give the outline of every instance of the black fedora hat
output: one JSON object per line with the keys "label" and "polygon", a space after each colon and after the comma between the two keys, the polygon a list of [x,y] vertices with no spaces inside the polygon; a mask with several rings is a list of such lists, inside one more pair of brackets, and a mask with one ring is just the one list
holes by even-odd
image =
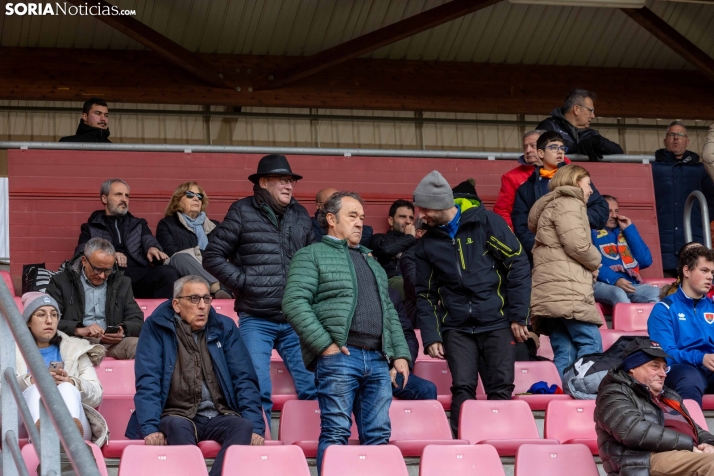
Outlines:
{"label": "black fedora hat", "polygon": [[272,175],[291,176],[298,180],[304,178],[300,175],[293,173],[286,157],[278,154],[271,154],[260,159],[256,173],[249,176],[248,179],[255,184],[257,184],[260,178],[265,176]]}

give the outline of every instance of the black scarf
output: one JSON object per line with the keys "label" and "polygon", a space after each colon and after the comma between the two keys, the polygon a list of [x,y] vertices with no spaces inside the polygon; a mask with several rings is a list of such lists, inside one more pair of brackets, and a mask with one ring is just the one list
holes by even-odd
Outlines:
{"label": "black scarf", "polygon": [[254,194],[255,199],[259,206],[265,203],[269,206],[278,217],[282,217],[287,211],[287,206],[283,205],[274,199],[273,197],[267,189],[262,188],[259,184],[255,184],[253,188]]}

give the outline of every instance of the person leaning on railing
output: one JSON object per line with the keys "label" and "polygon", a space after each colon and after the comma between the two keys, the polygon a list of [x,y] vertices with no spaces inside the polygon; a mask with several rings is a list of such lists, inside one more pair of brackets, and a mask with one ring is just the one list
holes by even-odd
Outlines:
{"label": "person leaning on railing", "polygon": [[[94,368],[103,360],[106,350],[102,345],[92,344],[87,340],[71,337],[56,329],[60,315],[58,302],[47,294],[34,292],[23,295],[23,317],[26,321],[37,346],[78,429],[84,440],[91,441],[101,447],[108,439],[107,423],[95,409],[101,403],[103,391]],[[18,347],[16,347],[16,370],[17,380],[33,419],[39,430],[40,424],[40,393]],[[64,364],[59,368],[54,369],[57,363]]]}

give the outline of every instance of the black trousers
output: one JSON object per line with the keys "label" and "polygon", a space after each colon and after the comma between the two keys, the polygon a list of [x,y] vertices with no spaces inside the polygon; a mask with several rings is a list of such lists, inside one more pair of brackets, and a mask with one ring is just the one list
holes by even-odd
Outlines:
{"label": "black trousers", "polygon": [[[487,389],[487,399],[492,400],[510,400],[514,387],[514,366],[516,350],[516,342],[510,327],[507,328],[478,334],[460,330],[448,330],[443,333],[443,341],[445,357],[452,375],[452,400],[450,416],[451,429],[455,437],[458,433],[458,428],[461,406],[467,400],[474,399],[480,370],[484,382],[488,382]],[[485,368],[479,369],[479,362],[481,358]]]}
{"label": "black trousers", "polygon": [[199,441],[214,440],[223,446],[217,455],[209,476],[221,476],[225,453],[230,445],[250,445],[253,431],[253,426],[250,421],[236,415],[220,415],[210,419],[196,414],[193,420],[177,416],[165,416],[160,419],[159,429],[166,437],[167,445],[197,445]]}
{"label": "black trousers", "polygon": [[173,267],[169,265],[162,265],[154,267],[147,267],[131,266],[123,269],[125,276],[129,277],[132,283],[132,288],[135,298],[144,299],[172,299],[173,295],[173,283],[180,278],[178,271]]}

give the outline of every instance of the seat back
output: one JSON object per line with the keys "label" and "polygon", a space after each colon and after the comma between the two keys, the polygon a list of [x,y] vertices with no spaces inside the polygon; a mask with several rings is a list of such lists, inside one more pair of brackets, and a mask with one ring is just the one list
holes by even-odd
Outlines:
{"label": "seat back", "polygon": [[322,467],[322,476],[408,476],[407,468],[403,457],[400,451],[396,446],[386,445],[368,445],[364,446],[350,445],[330,445],[325,452]]}
{"label": "seat back", "polygon": [[104,360],[96,368],[96,372],[103,389],[103,396],[132,396],[136,393],[134,367],[134,360],[113,360]]}
{"label": "seat back", "polygon": [[475,475],[504,476],[504,470],[499,455],[493,446],[485,444],[483,445],[430,445],[425,448],[420,461],[419,476],[454,476],[461,475],[466,476]]}
{"label": "seat back", "polygon": [[270,373],[272,389],[272,395],[292,395],[296,394],[296,391],[293,379],[286,366],[283,360],[271,360],[270,365]]}
{"label": "seat back", "polygon": [[647,337],[648,333],[646,330],[642,331],[628,331],[612,329],[601,328],[600,331],[603,349],[603,351],[607,351],[620,337],[625,336],[638,336]]}
{"label": "seat back", "polygon": [[310,476],[310,472],[303,452],[299,447],[290,445],[284,446],[251,446],[235,445],[229,447],[225,454],[222,476],[251,476],[255,475],[266,476]]}
{"label": "seat back", "polygon": [[544,381],[549,385],[555,384],[562,388],[562,382],[560,376],[554,363],[549,361],[516,361],[514,368],[514,395],[517,394],[527,392],[533,384],[540,381]]}
{"label": "seat back", "polygon": [[390,407],[389,414],[392,429],[389,441],[420,440],[453,440],[447,417],[442,405],[434,400],[393,400]]}
{"label": "seat back", "polygon": [[496,440],[540,438],[539,433],[531,409],[525,401],[519,400],[468,400],[462,405],[459,424],[459,438],[467,440],[472,444],[476,444],[484,440]]}
{"label": "seat back", "polygon": [[204,459],[201,451],[196,445],[155,446],[139,445],[130,445],[125,448],[119,465],[118,476],[138,476],[177,475],[207,476],[208,474]]}
{"label": "seat back", "polygon": [[133,395],[110,396],[104,396],[98,410],[104,418],[107,423],[107,427],[111,436],[111,441],[122,440],[126,440],[125,433],[127,429],[129,420],[132,414],[135,410],[135,405]]}
{"label": "seat back", "polygon": [[5,283],[12,296],[15,296],[15,290],[10,273],[6,271],[2,270],[4,271],[0,271],[0,275]]}
{"label": "seat back", "polygon": [[612,315],[613,329],[627,331],[647,331],[647,321],[655,303],[619,303],[614,306]]}
{"label": "seat back", "polygon": [[157,307],[167,300],[163,299],[136,299],[137,303],[144,314],[144,319],[147,320]]}
{"label": "seat back", "polygon": [[658,288],[662,288],[667,285],[675,283],[676,279],[674,278],[649,278],[643,277],[643,283],[658,287]]}
{"label": "seat back", "polygon": [[539,338],[540,345],[537,352],[537,355],[543,357],[553,360],[554,356],[554,353],[549,337],[550,336],[542,335]]}
{"label": "seat back", "polygon": [[587,446],[581,444],[563,445],[536,445],[526,444],[519,447],[515,461],[514,476],[569,476],[573,475],[584,476],[599,476],[598,468]]}
{"label": "seat back", "polygon": [[414,366],[414,374],[418,376],[434,383],[437,389],[437,395],[451,395],[452,376],[445,360],[435,359],[428,358],[430,359],[417,360]]}
{"label": "seat back", "polygon": [[[278,439],[286,445],[291,445],[298,441],[318,441],[320,433],[320,412],[317,400],[288,400],[285,403],[281,412]],[[357,438],[357,430],[353,417],[352,432],[351,438]]]}
{"label": "seat back", "polygon": [[216,312],[230,318],[237,324],[239,323],[239,318],[238,314],[234,309],[234,305],[235,301],[231,299],[214,299],[212,302],[212,306]]}
{"label": "seat back", "polygon": [[573,439],[596,439],[596,435],[594,419],[595,400],[556,400],[549,402],[547,407],[544,426],[544,437],[548,439],[556,439],[563,443]]}
{"label": "seat back", "polygon": [[[21,453],[29,474],[29,476],[39,476],[37,472],[37,468],[40,462],[34,447],[32,444],[28,444],[22,447]],[[99,471],[99,476],[108,476],[108,473],[105,460],[100,448],[94,444],[87,442],[87,444],[91,450]]]}
{"label": "seat back", "polygon": [[703,429],[709,431],[707,422],[702,410],[698,403],[694,400],[690,399],[685,399],[683,402],[684,406],[693,420],[698,425]]}

